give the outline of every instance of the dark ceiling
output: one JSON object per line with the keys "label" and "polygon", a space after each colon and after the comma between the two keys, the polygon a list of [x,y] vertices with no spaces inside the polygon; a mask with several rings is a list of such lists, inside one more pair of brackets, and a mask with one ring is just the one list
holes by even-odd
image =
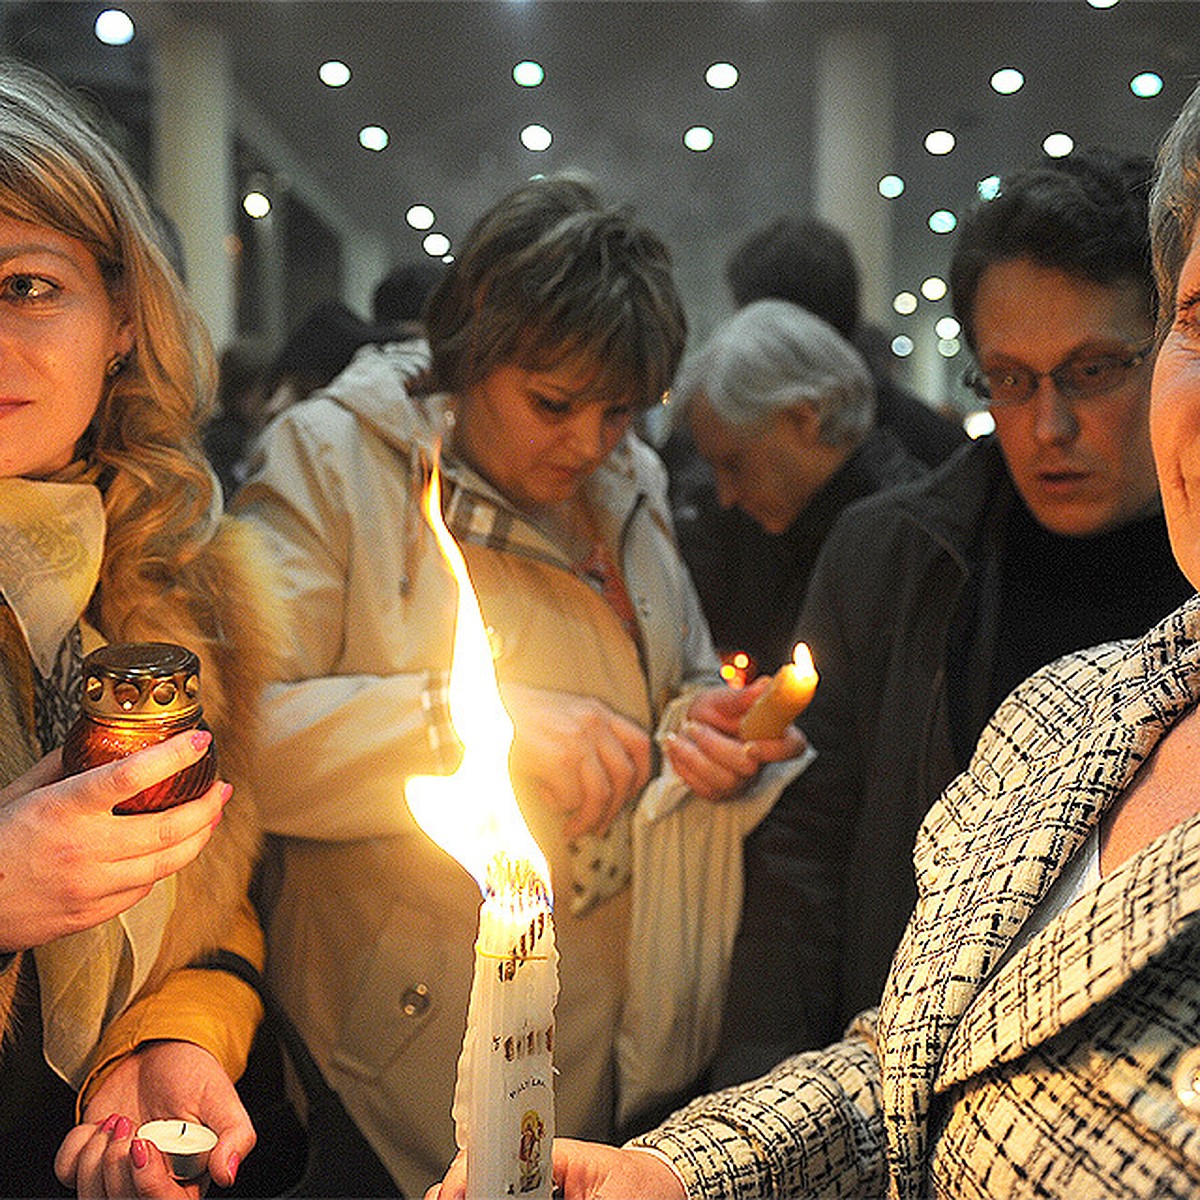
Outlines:
{"label": "dark ceiling", "polygon": [[[361,226],[382,230],[398,259],[419,253],[420,235],[404,225],[403,214],[411,202],[429,203],[452,242],[495,197],[533,172],[573,167],[595,174],[610,196],[629,200],[672,244],[695,327],[701,331],[727,306],[720,275],[724,252],[748,229],[782,213],[812,211],[812,139],[818,47],[827,32],[847,25],[882,29],[892,50],[896,97],[894,167],[908,188],[891,206],[896,261],[886,295],[945,270],[951,239],[929,232],[928,212],[943,207],[960,212],[971,202],[977,180],[1034,158],[1046,133],[1062,129],[1077,140],[1151,151],[1200,73],[1200,7],[1192,1],[1125,0],[1101,11],[1080,0],[838,3],[773,0],[590,0],[370,0],[144,0],[126,6],[133,15],[203,23],[226,32],[238,87]],[[714,60],[732,61],[741,73],[737,87],[721,93],[706,86],[702,72]],[[349,85],[335,92],[318,82],[317,67],[329,57],[344,60],[354,72]],[[522,148],[517,132],[532,120],[549,127],[555,142],[543,155]],[[1027,79],[1020,93],[1001,98],[988,85],[993,70],[1017,66]],[[1142,70],[1156,70],[1166,81],[1161,96],[1143,101],[1132,96],[1128,81]],[[525,90],[512,83],[511,66],[530,57],[547,70],[542,86]],[[709,124],[717,140],[708,153],[694,154],[681,145],[684,128]],[[43,24],[65,24],[71,10],[99,11],[99,4],[34,4]],[[934,127],[954,132],[958,148],[942,159],[925,152],[922,139]],[[356,133],[365,123],[385,126],[392,140],[381,154],[361,149]],[[874,315],[898,329],[903,320],[883,311]]]}

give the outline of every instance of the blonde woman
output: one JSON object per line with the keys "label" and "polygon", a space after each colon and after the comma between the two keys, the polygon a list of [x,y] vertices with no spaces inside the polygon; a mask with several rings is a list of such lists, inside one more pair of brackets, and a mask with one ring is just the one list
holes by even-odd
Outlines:
{"label": "blonde woman", "polygon": [[[245,896],[258,833],[246,796],[229,799],[249,755],[250,713],[267,644],[256,615],[261,589],[246,534],[226,522],[196,435],[213,393],[213,360],[206,334],[155,242],[153,223],[136,184],[86,116],[52,80],[12,62],[0,62],[0,877],[0,1012],[7,1034],[0,1065],[0,1194],[49,1194],[54,1176],[89,1195],[198,1194],[199,1184],[175,1185],[156,1149],[132,1135],[142,1120],[169,1116],[200,1120],[221,1135],[209,1168],[216,1183],[230,1185],[255,1135],[230,1081],[241,1069],[261,1010],[247,985],[220,971],[187,969],[220,946],[260,961],[262,939]],[[221,779],[201,798],[161,814],[113,816],[114,804],[204,754],[206,738],[187,734],[114,765],[63,780],[58,749],[76,712],[83,654],[103,641],[181,642],[201,656],[205,714],[218,742]]]}

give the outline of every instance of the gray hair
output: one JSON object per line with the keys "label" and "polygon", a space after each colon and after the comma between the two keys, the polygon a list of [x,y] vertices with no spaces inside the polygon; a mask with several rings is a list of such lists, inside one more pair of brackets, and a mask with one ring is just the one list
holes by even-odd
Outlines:
{"label": "gray hair", "polygon": [[1192,93],[1165,138],[1159,151],[1156,176],[1150,198],[1150,225],[1152,257],[1159,295],[1159,329],[1161,337],[1170,328],[1174,315],[1178,285],[1184,264],[1191,250],[1197,222],[1200,217],[1200,85]]}
{"label": "gray hair", "polygon": [[724,323],[685,364],[673,393],[675,400],[686,406],[701,394],[717,416],[728,425],[747,431],[761,430],[777,413],[806,403],[812,405],[818,416],[820,440],[827,445],[854,444],[871,431],[875,417],[875,386],[863,357],[831,325],[798,305],[771,298],[749,304]]}

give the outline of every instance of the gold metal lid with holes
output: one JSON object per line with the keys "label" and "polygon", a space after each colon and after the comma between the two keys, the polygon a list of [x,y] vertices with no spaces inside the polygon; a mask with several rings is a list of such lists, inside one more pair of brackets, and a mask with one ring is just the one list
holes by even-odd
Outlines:
{"label": "gold metal lid with holes", "polygon": [[177,720],[200,713],[199,660],[195,653],[179,645],[157,642],[112,644],[95,650],[84,659],[82,708],[88,716],[104,720],[136,721],[145,720]]}

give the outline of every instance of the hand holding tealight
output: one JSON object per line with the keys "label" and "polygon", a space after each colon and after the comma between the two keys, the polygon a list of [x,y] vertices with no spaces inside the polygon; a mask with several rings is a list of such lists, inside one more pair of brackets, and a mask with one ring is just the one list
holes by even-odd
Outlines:
{"label": "hand holding tealight", "polygon": [[198,1200],[205,1177],[180,1182],[173,1177],[170,1157],[141,1134],[144,1123],[168,1119],[176,1129],[185,1121],[192,1127],[206,1126],[219,1136],[207,1159],[207,1173],[218,1186],[231,1187],[241,1162],[255,1145],[255,1130],[228,1075],[214,1056],[196,1044],[169,1040],[156,1040],[145,1043],[116,1063],[87,1094],[82,1123],[68,1133],[56,1157],[55,1168],[58,1179],[81,1195],[187,1197]]}

